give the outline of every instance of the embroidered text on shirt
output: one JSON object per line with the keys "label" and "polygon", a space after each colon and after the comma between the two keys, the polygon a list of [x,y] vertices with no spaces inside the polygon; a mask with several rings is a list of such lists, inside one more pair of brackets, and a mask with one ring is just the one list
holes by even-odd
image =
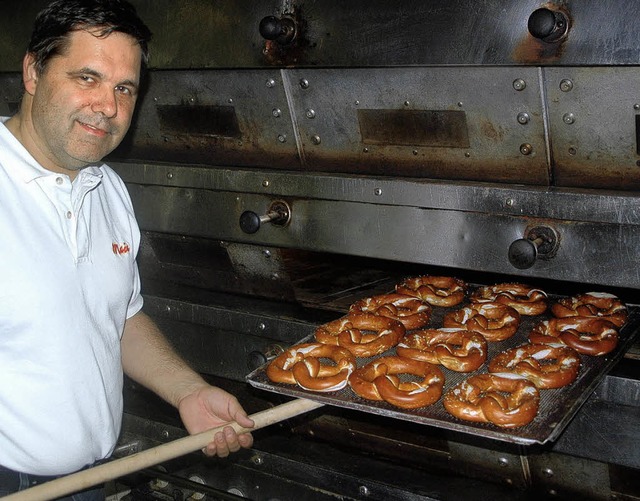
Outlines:
{"label": "embroidered text on shirt", "polygon": [[130,247],[125,241],[122,245],[118,245],[120,244],[114,242],[113,244],[112,242],[112,249],[114,254],[119,255],[125,254],[130,252]]}

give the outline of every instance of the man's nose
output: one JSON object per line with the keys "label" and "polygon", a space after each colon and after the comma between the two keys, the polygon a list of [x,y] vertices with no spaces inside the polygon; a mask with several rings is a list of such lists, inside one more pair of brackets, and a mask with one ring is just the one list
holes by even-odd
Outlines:
{"label": "man's nose", "polygon": [[95,93],[91,108],[94,113],[101,113],[108,118],[116,117],[117,111],[117,101],[114,89],[101,89],[100,91]]}

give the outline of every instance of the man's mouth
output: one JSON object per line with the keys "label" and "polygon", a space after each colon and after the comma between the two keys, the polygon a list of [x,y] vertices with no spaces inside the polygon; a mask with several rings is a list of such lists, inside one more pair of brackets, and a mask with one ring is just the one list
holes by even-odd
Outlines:
{"label": "man's mouth", "polygon": [[89,124],[78,120],[79,125],[86,131],[91,134],[98,137],[104,137],[111,133],[109,131],[94,125]]}

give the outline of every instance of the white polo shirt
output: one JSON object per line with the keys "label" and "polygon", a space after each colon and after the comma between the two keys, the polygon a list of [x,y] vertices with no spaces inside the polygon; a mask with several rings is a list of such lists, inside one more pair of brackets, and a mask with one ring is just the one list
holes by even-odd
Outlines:
{"label": "white polo shirt", "polygon": [[51,172],[42,168],[3,124],[6,118],[0,124],[0,465],[22,472],[44,475],[67,474],[111,454],[120,431],[122,416],[122,372],[120,346],[125,320],[140,310],[142,303],[136,258],[140,237],[131,202],[123,182],[113,170],[105,165],[88,167],[80,171],[72,184],[68,176]]}

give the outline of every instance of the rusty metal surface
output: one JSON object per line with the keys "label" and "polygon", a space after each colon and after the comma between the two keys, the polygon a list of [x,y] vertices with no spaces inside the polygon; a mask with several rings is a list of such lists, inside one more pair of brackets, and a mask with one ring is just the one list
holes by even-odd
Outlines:
{"label": "rusty metal surface", "polygon": [[[550,390],[540,390],[540,409],[535,419],[527,425],[513,430],[506,430],[491,424],[466,422],[453,417],[445,410],[441,399],[433,405],[413,410],[403,410],[386,403],[369,401],[358,396],[348,387],[336,392],[320,393],[304,390],[296,386],[271,382],[265,374],[266,365],[247,375],[247,381],[256,388],[285,395],[316,400],[327,404],[408,421],[521,445],[542,444],[556,440],[605,375],[622,356],[635,337],[640,326],[640,313],[635,309],[631,309],[629,321],[620,332],[620,340],[616,349],[606,356],[592,357],[581,355],[581,369],[577,380],[567,387]],[[488,361],[501,351],[527,342],[527,336],[534,324],[549,316],[545,314],[537,317],[524,317],[517,333],[510,339],[497,343],[489,343]],[[441,367],[445,375],[444,392],[472,375],[487,372],[485,363],[479,370],[469,373],[457,373]],[[434,315],[430,323],[430,327],[441,327],[442,317],[449,309],[434,308]],[[372,359],[357,359],[359,367]],[[392,355],[396,351],[392,349],[379,356]],[[299,342],[305,342],[312,337],[307,337]]]}

